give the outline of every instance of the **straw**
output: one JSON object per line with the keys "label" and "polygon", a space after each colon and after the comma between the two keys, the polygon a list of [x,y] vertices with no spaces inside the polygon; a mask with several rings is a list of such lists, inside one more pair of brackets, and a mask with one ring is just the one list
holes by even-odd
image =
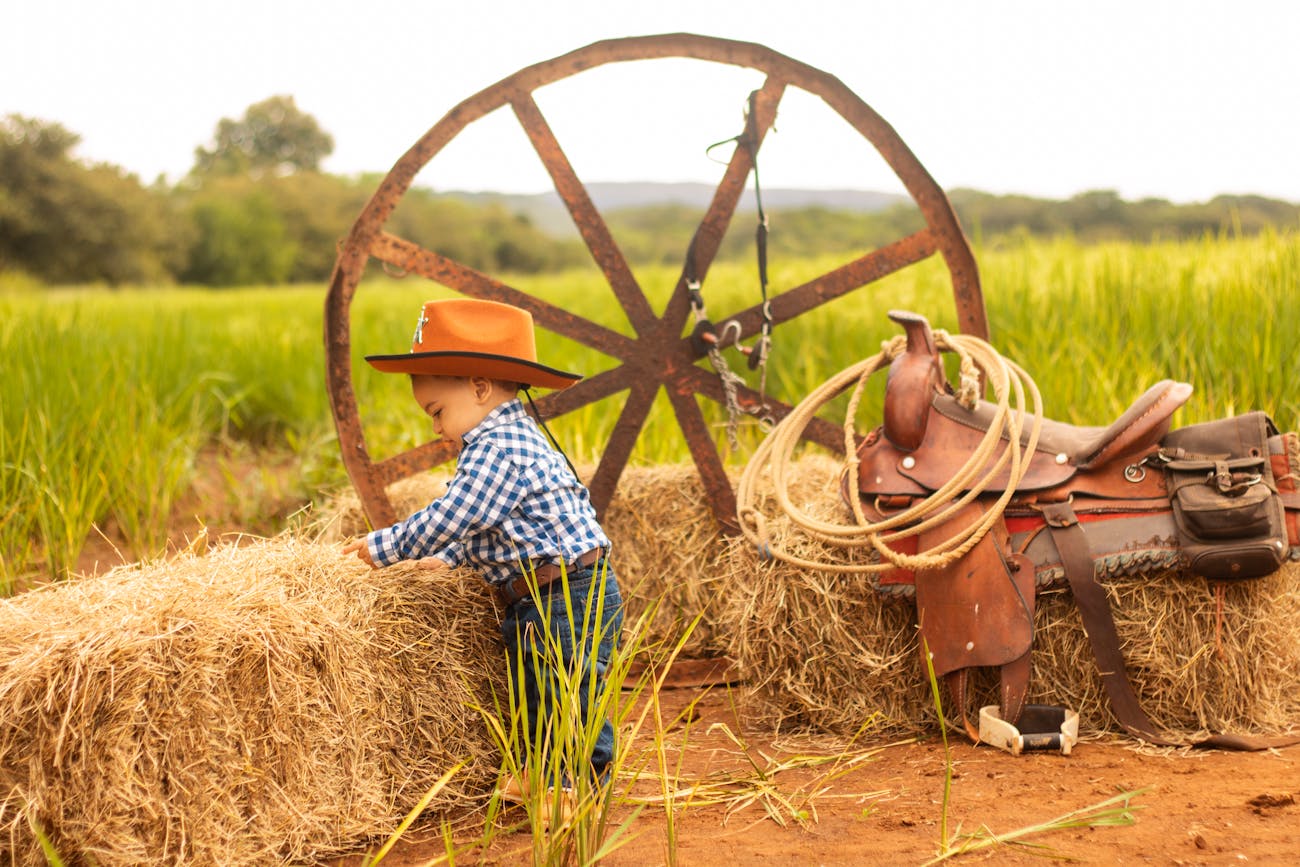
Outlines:
{"label": "straw", "polygon": [[[42,833],[63,857],[106,865],[153,863],[238,865],[328,858],[389,834],[450,769],[465,763],[430,800],[428,817],[485,804],[502,761],[479,711],[505,690],[495,607],[480,578],[465,570],[439,576],[410,563],[374,572],[339,554],[338,539],[365,529],[356,500],[340,497],[321,513],[311,533],[227,544],[211,551],[47,587],[0,602],[0,824],[6,861],[43,865]],[[662,603],[644,646],[671,646],[686,635],[689,653],[731,655],[746,678],[735,697],[746,731],[891,736],[934,730],[933,712],[919,658],[913,606],[877,595],[868,578],[797,568],[761,558],[753,545],[719,534],[692,466],[629,468],[605,520],[632,621]],[[1175,573],[1106,581],[1134,689],[1152,717],[1178,735],[1206,730],[1266,733],[1286,730],[1300,715],[1294,672],[1300,669],[1300,563],[1272,576],[1227,587],[1219,602],[1204,581]],[[1068,590],[1053,589],[1039,595],[1030,699],[1077,709],[1085,731],[1118,732]],[[792,467],[790,497],[809,514],[843,515],[836,460],[807,455]],[[766,499],[772,542],[796,547],[810,558],[860,556],[801,540]],[[395,485],[400,509],[413,510],[441,492],[435,477]],[[996,674],[982,671],[973,682],[973,703],[995,700]],[[703,639],[687,634],[696,616]]]}

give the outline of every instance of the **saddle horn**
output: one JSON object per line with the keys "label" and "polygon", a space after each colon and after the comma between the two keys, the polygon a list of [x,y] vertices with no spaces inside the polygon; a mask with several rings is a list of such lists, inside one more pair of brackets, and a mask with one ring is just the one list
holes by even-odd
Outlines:
{"label": "saddle horn", "polygon": [[907,311],[894,310],[888,313],[889,318],[903,327],[907,343],[905,351],[891,361],[887,376],[883,414],[883,433],[890,443],[902,451],[913,451],[922,444],[928,423],[932,400],[938,394],[950,393],[951,389],[928,321],[921,315]]}

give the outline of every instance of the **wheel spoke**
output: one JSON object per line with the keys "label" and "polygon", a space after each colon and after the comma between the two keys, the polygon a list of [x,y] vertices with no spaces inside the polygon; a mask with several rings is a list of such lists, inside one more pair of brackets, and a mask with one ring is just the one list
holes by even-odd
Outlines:
{"label": "wheel spoke", "polygon": [[714,516],[725,532],[732,534],[740,532],[736,514],[736,501],[734,492],[694,393],[681,391],[669,386],[666,391],[673,405],[679,425],[687,442],[709,499]]}
{"label": "wheel spoke", "polygon": [[620,366],[585,379],[563,390],[552,392],[536,400],[537,409],[545,419],[565,414],[579,408],[606,398],[620,391],[628,389],[632,383],[635,371],[624,365]]}
{"label": "wheel spoke", "polygon": [[437,439],[423,444],[373,465],[371,473],[374,482],[384,487],[397,481],[446,462],[453,458],[457,451],[455,444],[446,439]]}
{"label": "wheel spoke", "polygon": [[592,503],[602,518],[616,490],[618,480],[625,466],[652,405],[659,386],[658,382],[639,382],[630,389],[628,398],[614,427],[595,473],[588,486]]}
{"label": "wheel spoke", "polygon": [[[933,255],[937,248],[933,234],[927,228],[891,243],[795,288],[773,296],[771,300],[772,322],[780,324],[881,278]],[[757,304],[726,318],[726,322],[737,321],[740,325],[740,340],[758,333],[762,323],[762,304]],[[696,357],[703,357],[702,353],[696,353]]]}
{"label": "wheel spoke", "polygon": [[379,233],[369,251],[372,257],[408,272],[415,273],[472,297],[503,302],[528,310],[538,323],[550,330],[612,356],[627,360],[637,352],[634,340],[504,284],[481,272],[406,240],[387,233]]}
{"label": "wheel spoke", "polygon": [[604,221],[592,202],[586,189],[577,176],[548,124],[529,94],[520,94],[511,100],[511,105],[552,179],[558,193],[568,209],[576,226],[636,331],[642,334],[656,324],[656,317]]}
{"label": "wheel spoke", "polygon": [[[661,319],[679,333],[689,309],[688,284],[692,278],[702,284],[723,239],[754,164],[751,149],[737,145],[707,211],[693,236],[681,276]],[[755,116],[750,120],[755,141],[753,151],[757,151],[775,120],[777,108],[786,86],[784,80],[769,77],[758,92],[754,105]]]}

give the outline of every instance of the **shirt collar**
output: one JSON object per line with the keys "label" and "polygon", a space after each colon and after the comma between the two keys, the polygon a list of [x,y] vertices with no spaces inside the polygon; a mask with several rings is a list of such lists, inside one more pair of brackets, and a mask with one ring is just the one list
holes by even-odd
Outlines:
{"label": "shirt collar", "polygon": [[463,441],[467,444],[495,428],[519,421],[526,417],[522,402],[517,397],[500,405],[489,412],[479,424],[464,434]]}

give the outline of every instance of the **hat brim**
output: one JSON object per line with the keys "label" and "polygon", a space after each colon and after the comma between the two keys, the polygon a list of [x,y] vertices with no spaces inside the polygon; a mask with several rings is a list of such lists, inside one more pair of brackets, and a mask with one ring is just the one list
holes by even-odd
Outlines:
{"label": "hat brim", "polygon": [[545,388],[560,389],[573,385],[582,378],[579,374],[570,373],[525,360],[493,354],[466,352],[428,352],[365,356],[365,360],[380,372],[463,377],[478,376]]}

